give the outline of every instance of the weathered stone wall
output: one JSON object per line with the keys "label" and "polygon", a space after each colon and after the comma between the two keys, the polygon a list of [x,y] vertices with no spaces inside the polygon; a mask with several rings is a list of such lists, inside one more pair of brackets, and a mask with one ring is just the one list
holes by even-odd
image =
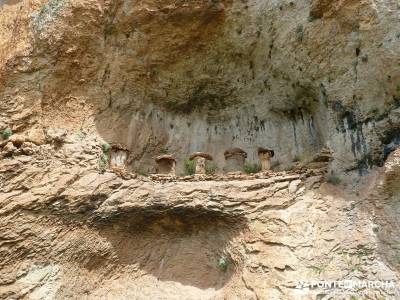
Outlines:
{"label": "weathered stone wall", "polygon": [[[398,189],[392,189],[398,166],[398,154],[392,155],[385,168],[374,175],[384,181],[374,183],[374,177],[357,189],[325,183],[326,163],[315,169],[305,167],[300,171],[246,175],[179,177],[163,176],[145,177],[99,169],[97,163],[102,151],[101,140],[91,135],[84,137],[67,135],[61,140],[58,136],[56,145],[52,139],[40,146],[33,144],[16,146],[14,152],[1,152],[7,156],[0,161],[0,285],[0,298],[10,299],[23,298],[34,299],[97,298],[184,299],[322,299],[360,296],[365,292],[373,299],[398,299],[399,289],[355,291],[335,289],[329,290],[317,289],[305,290],[298,287],[298,281],[327,280],[392,280],[398,282],[397,221],[394,197],[398,197]],[[223,271],[218,264],[220,259],[227,261],[227,270]]]}
{"label": "weathered stone wall", "polygon": [[[399,144],[400,106],[399,35],[397,28],[399,10],[398,1],[349,0],[249,1],[190,1],[0,0],[0,131],[10,128],[13,135],[0,137],[0,298],[30,298],[35,299],[96,298],[239,299],[327,299],[343,296],[344,291],[315,289],[308,291],[296,288],[296,281],[353,279],[398,281],[398,152],[393,152]],[[182,174],[184,162],[193,151],[205,151],[213,156],[219,172],[224,166],[223,151],[238,146],[248,152],[248,162],[257,162],[257,146],[275,149],[274,165],[281,164],[277,169],[294,168],[291,172],[178,177],[158,176],[144,177],[131,172],[153,173],[155,156],[166,153],[174,154],[178,162],[178,173]],[[130,152],[128,169],[108,170],[104,142],[120,144]],[[368,290],[372,299],[399,299],[399,290]],[[310,162],[326,145],[332,150],[333,161]],[[228,262],[227,272],[217,268],[220,258]],[[339,182],[346,174],[358,176],[350,182]],[[344,297],[360,296],[360,292],[346,291]]]}
{"label": "weathered stone wall", "polygon": [[399,37],[393,24],[397,19],[398,7],[395,1],[376,2],[372,1],[280,1],[218,1],[210,3],[203,1],[176,2],[90,1],[53,0],[49,1],[5,1],[2,5],[2,80],[1,96],[6,110],[1,117],[1,127],[11,126],[20,131],[33,126],[67,127],[74,130],[91,127],[107,140],[126,144],[134,154],[131,169],[152,171],[153,157],[165,151],[172,152],[182,161],[193,151],[207,151],[216,156],[219,168],[223,167],[222,152],[233,145],[249,151],[249,159],[255,162],[257,145],[276,149],[276,160],[286,165],[296,158],[307,158],[327,144],[334,149],[336,159],[333,169],[366,170],[369,166],[382,163],[385,146],[398,140],[395,131],[398,127],[397,112],[399,94],[398,49]]}

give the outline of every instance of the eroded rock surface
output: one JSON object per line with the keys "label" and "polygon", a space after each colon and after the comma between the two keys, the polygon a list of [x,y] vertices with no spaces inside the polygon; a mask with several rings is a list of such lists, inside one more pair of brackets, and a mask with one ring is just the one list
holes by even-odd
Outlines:
{"label": "eroded rock surface", "polygon": [[[392,201],[385,202],[370,191],[356,195],[335,186],[324,183],[324,169],[249,175],[227,175],[180,177],[145,177],[100,170],[97,163],[101,150],[101,140],[88,135],[82,140],[78,137],[67,135],[63,144],[32,145],[33,156],[15,150],[11,156],[3,158],[0,164],[1,279],[0,294],[2,298],[55,299],[75,298],[152,299],[327,299],[334,297],[361,295],[359,291],[328,290],[314,289],[306,291],[298,287],[298,281],[325,280],[398,280],[397,249],[394,244],[397,236],[391,229],[398,226],[397,219],[386,216],[398,194],[390,191]],[[369,290],[368,294],[373,298],[397,299],[399,290]],[[386,168],[389,175],[398,165],[396,151]],[[229,265],[225,272],[218,268],[219,258],[225,258]],[[379,187],[389,193],[391,184],[388,180]],[[387,250],[389,240],[392,246]]]}
{"label": "eroded rock surface", "polygon": [[215,156],[219,169],[223,167],[223,151],[233,147],[240,147],[248,153],[250,161],[257,162],[256,147],[267,147],[276,150],[276,161],[286,165],[296,157],[308,158],[328,144],[333,150],[336,159],[332,166],[336,170],[358,170],[362,173],[373,165],[381,165],[392,143],[398,145],[399,73],[397,66],[399,37],[397,31],[398,5],[396,1],[351,0],[326,1],[322,0],[304,1],[149,1],[99,1],[37,0],[33,1],[2,1],[0,22],[1,42],[0,53],[1,85],[0,94],[4,105],[0,115],[0,130],[10,125],[15,132],[44,127],[61,127],[76,130],[92,127],[108,142],[125,144],[132,153],[131,171],[153,172],[153,157],[165,153],[175,153],[179,161],[178,170],[182,170],[185,158],[194,151],[205,151]]}
{"label": "eroded rock surface", "polygon": [[[0,299],[337,299],[365,296],[374,299],[399,299],[399,206],[399,163],[400,93],[398,13],[398,1],[351,0],[249,1],[227,0],[206,1],[56,0],[3,0],[0,6]],[[248,154],[247,163],[257,163],[257,147],[273,149],[276,154],[270,163],[275,171],[246,175],[240,173],[220,174],[225,165],[224,150],[238,147]],[[316,280],[394,280],[397,288],[353,290],[300,288],[297,282]],[[207,151],[215,159],[216,175],[182,176],[190,152]],[[155,175],[154,157],[169,153],[177,159],[177,176]],[[104,145],[118,145],[123,151],[114,162]],[[220,260],[228,262],[226,271],[219,266]]]}

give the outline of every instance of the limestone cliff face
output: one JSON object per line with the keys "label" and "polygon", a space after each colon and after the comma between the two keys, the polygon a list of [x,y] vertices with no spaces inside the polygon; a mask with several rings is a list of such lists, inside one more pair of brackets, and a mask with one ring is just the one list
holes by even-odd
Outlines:
{"label": "limestone cliff face", "polygon": [[[317,168],[277,173],[260,173],[253,175],[217,175],[199,178],[191,176],[176,178],[158,176],[148,178],[126,173],[98,172],[97,162],[101,141],[93,137],[67,136],[56,148],[51,142],[40,146],[27,142],[11,150],[4,146],[3,154],[8,156],[0,162],[0,213],[1,237],[0,268],[0,297],[6,299],[128,299],[290,299],[326,299],[367,295],[373,299],[398,299],[399,289],[339,290],[303,289],[297,285],[299,281],[328,280],[399,280],[397,219],[399,152],[393,152],[384,167],[365,179],[365,189],[361,184],[357,191],[324,183],[323,176],[327,165],[319,163]],[[226,264],[226,270],[219,267],[221,258]]]}
{"label": "limestone cliff face", "polygon": [[[398,279],[398,186],[397,177],[400,116],[400,37],[397,26],[399,11],[398,1],[353,0],[247,1],[227,0],[204,1],[58,0],[0,0],[0,155],[1,265],[0,296],[11,299],[96,298],[181,299],[183,294],[189,299],[292,299],[342,297],[335,291],[304,291],[295,287],[295,280],[320,279]],[[276,150],[273,162],[277,170],[295,169],[294,173],[262,173],[255,176],[212,176],[197,182],[182,177],[171,181],[133,175],[155,173],[154,157],[166,153],[175,154],[180,175],[191,152],[200,151],[211,153],[220,174],[225,164],[223,152],[233,146],[246,150],[250,163],[257,162],[257,146]],[[127,172],[105,171],[101,144],[120,144],[129,154]],[[325,147],[332,149],[333,160],[315,172],[315,156]],[[324,183],[327,171],[346,179],[340,188]],[[373,291],[373,297],[399,298],[396,291]],[[222,257],[229,263],[225,273],[215,266]]]}
{"label": "limestone cliff face", "polygon": [[181,162],[192,151],[208,151],[218,157],[217,163],[222,167],[222,152],[231,146],[243,147],[249,153],[249,159],[256,160],[255,150],[258,145],[277,149],[276,160],[286,165],[296,157],[307,158],[327,144],[335,151],[334,169],[363,170],[383,162],[385,147],[399,141],[396,132],[398,126],[399,72],[397,66],[399,54],[399,37],[394,25],[399,14],[396,1],[224,1],[140,1],[53,1],[1,1],[2,98],[5,104],[1,119],[1,127],[11,126],[20,131],[34,127],[61,127],[70,129],[91,128],[108,141],[126,144],[133,151],[132,170],[152,171],[153,157],[165,151],[176,153]]}
{"label": "limestone cliff face", "polygon": [[[99,172],[97,163],[101,147],[101,139],[89,137],[55,135],[56,139],[49,138],[45,144],[38,146],[30,142],[3,147],[0,169],[0,271],[0,299],[228,299],[329,299],[358,297],[367,295],[372,299],[398,299],[400,295],[398,287],[399,275],[398,245],[399,151],[392,152],[385,166],[365,177],[357,189],[325,183],[326,163],[318,163],[293,172],[260,173],[253,175],[228,175],[172,177],[153,176],[149,178],[110,170]],[[394,289],[305,289],[298,285],[300,281],[309,282],[314,280],[388,280],[397,283]]]}

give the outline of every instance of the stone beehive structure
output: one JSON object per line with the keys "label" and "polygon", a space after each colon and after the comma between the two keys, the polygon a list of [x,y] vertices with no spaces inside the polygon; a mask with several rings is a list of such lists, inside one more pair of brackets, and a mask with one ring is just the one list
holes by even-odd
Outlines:
{"label": "stone beehive structure", "polygon": [[176,171],[176,161],[173,155],[164,154],[164,155],[157,156],[155,160],[157,165],[156,169],[158,174],[162,174],[175,175]]}
{"label": "stone beehive structure", "polygon": [[226,150],[224,153],[225,160],[226,162],[225,167],[225,171],[228,172],[243,171],[244,167],[245,160],[247,157],[247,153],[243,150],[239,148],[233,148]]}
{"label": "stone beehive structure", "polygon": [[206,167],[207,161],[211,161],[214,159],[213,158],[210,154],[203,152],[195,152],[191,154],[189,159],[195,162],[195,174],[206,174]]}
{"label": "stone beehive structure", "polygon": [[271,158],[274,157],[275,154],[273,150],[268,149],[260,147],[258,149],[258,154],[261,166],[261,170],[264,171],[269,171],[271,168]]}

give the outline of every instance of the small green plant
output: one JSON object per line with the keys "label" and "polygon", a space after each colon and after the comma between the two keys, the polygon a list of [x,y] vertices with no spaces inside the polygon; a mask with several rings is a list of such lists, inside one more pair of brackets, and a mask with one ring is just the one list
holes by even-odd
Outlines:
{"label": "small green plant", "polygon": [[100,169],[104,169],[108,166],[109,160],[109,152],[111,148],[111,146],[106,142],[105,142],[101,145],[102,151],[103,152],[101,155],[99,159],[99,165]]}
{"label": "small green plant", "polygon": [[319,275],[323,272],[324,272],[325,267],[323,266],[313,266],[315,265],[309,267],[315,274]]}
{"label": "small green plant", "polygon": [[368,251],[365,249],[359,249],[356,251],[356,255],[358,258],[362,258],[368,255]]}
{"label": "small green plant", "polygon": [[148,172],[147,172],[143,170],[138,170],[137,173],[138,174],[145,177],[146,176],[148,176]]}
{"label": "small green plant", "polygon": [[244,168],[244,172],[247,174],[252,174],[260,172],[261,168],[258,164],[245,163]]}
{"label": "small green plant", "polygon": [[104,154],[108,154],[111,148],[111,146],[106,142],[102,144],[102,150]]}
{"label": "small green plant", "polygon": [[107,167],[108,163],[108,156],[107,156],[104,154],[102,154],[99,159],[99,168],[103,170],[104,169]]}
{"label": "small green plant", "polygon": [[2,135],[4,139],[8,139],[9,137],[13,135],[13,133],[11,129],[12,128],[6,128],[2,133]]}
{"label": "small green plant", "polygon": [[292,171],[294,169],[294,165],[292,164],[287,165],[283,170],[286,171]]}
{"label": "small green plant", "polygon": [[352,272],[357,272],[355,271],[362,272],[363,272],[363,263],[362,258],[364,255],[363,253],[361,254],[356,253],[355,257],[354,255],[346,254],[345,256],[343,253],[343,258],[347,265],[348,269]]}
{"label": "small green plant", "polygon": [[339,185],[341,183],[341,179],[337,176],[335,174],[331,174],[327,177],[326,181],[331,184],[335,185]]}
{"label": "small green plant", "polygon": [[304,26],[301,24],[299,24],[296,28],[296,32],[297,40],[300,42],[302,42],[304,37]]}
{"label": "small green plant", "polygon": [[76,133],[76,137],[81,141],[85,139],[86,135],[86,133],[85,133],[81,130],[80,130]]}
{"label": "small green plant", "polygon": [[228,265],[227,259],[225,257],[221,257],[218,261],[217,266],[220,271],[225,272],[227,271]]}
{"label": "small green plant", "polygon": [[214,175],[216,173],[217,167],[214,163],[210,162],[209,162],[207,163],[206,164],[206,174],[209,175]]}
{"label": "small green plant", "polygon": [[192,161],[188,160],[189,161],[185,161],[184,166],[185,175],[194,175],[195,173],[195,163],[192,159]]}
{"label": "small green plant", "polygon": [[357,73],[357,69],[358,63],[359,63],[357,58],[353,60],[352,63],[353,69],[355,73]]}

